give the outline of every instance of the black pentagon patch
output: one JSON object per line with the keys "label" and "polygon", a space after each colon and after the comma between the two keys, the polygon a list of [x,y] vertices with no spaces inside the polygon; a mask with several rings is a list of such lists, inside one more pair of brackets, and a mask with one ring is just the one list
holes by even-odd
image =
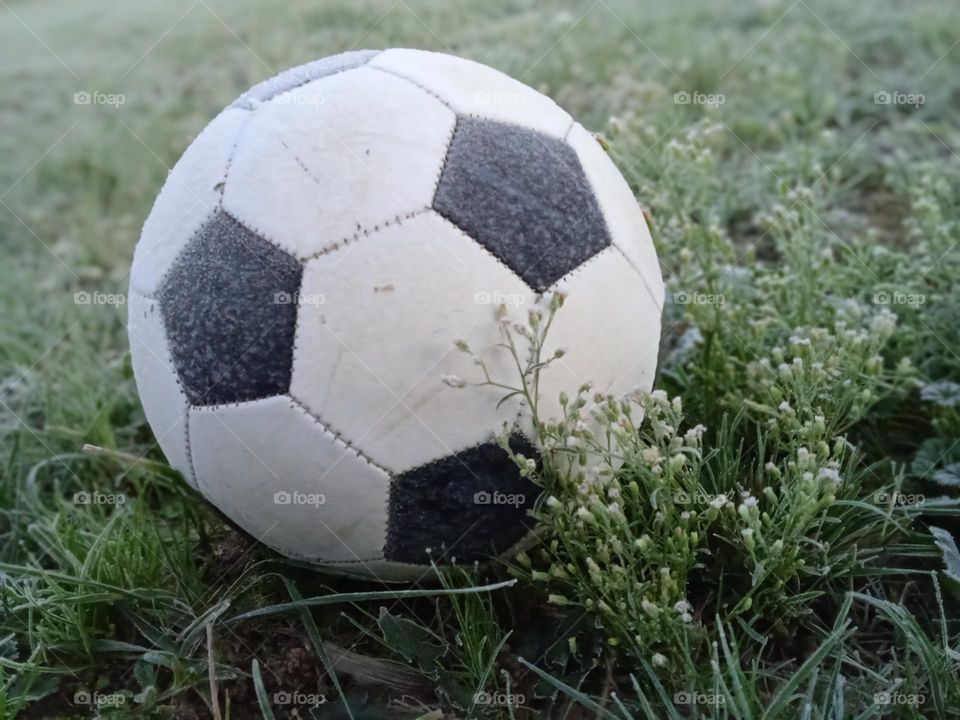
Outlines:
{"label": "black pentagon patch", "polygon": [[510,124],[459,116],[433,204],[435,210],[455,224],[507,265],[533,289],[540,292],[610,244],[610,238],[602,212],[574,151],[567,143],[534,130]]}
{"label": "black pentagon patch", "polygon": [[[525,536],[534,523],[527,513],[540,493],[536,485],[521,475],[515,463],[496,442],[489,442],[402,473],[393,479],[390,488],[387,539],[384,555],[387,560],[418,564],[429,564],[428,548],[434,560],[455,558],[459,561],[481,559],[503,553]],[[510,441],[511,449],[530,458],[538,458],[538,453],[522,435],[514,435]]]}
{"label": "black pentagon patch", "polygon": [[284,393],[289,387],[299,291],[302,267],[296,259],[266,241],[225,213],[219,211],[198,233],[179,257],[166,278],[159,294],[160,306],[171,354],[185,392],[192,405],[208,405],[247,401]]}
{"label": "black pentagon patch", "polygon": [[282,93],[290,91],[315,80],[364,65],[381,52],[377,50],[360,50],[346,52],[322,58],[287,70],[255,85],[238,98],[233,104],[236,106],[251,107],[254,101],[265,102]]}

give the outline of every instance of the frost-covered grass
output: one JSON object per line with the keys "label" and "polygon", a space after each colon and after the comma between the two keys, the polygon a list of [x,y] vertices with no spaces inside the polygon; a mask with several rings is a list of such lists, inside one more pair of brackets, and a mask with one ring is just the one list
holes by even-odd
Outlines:
{"label": "frost-covered grass", "polygon": [[[309,703],[326,696],[315,717],[664,718],[790,718],[953,717],[960,711],[960,561],[951,539],[960,527],[960,283],[958,76],[960,17],[951,1],[872,2],[700,0],[685,3],[337,2],[268,6],[251,3],[59,3],[43,0],[0,7],[0,72],[3,76],[0,263],[0,717],[89,717],[83,693],[101,698],[100,714],[118,717],[310,717]],[[492,64],[549,93],[604,139],[650,216],[669,290],[657,393],[610,399],[570,387],[565,421],[539,426],[545,456],[535,478],[544,486],[539,540],[508,568],[447,570],[441,583],[404,591],[334,579],[251,546],[188,492],[153,445],[130,375],[122,304],[77,304],[74,293],[122,294],[137,232],[168,167],[213,114],[254,81],[287,66],[349,48],[395,45],[452,51]],[[123,105],[74,105],[78,91],[124,94]],[[540,337],[551,309],[531,327],[504,329]],[[496,378],[523,391],[533,369],[523,378]],[[97,493],[102,503],[79,503],[75,493]]]}

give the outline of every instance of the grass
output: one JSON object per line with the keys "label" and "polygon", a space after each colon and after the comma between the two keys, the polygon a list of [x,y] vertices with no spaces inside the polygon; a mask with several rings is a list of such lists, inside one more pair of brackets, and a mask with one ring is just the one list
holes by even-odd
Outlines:
{"label": "grass", "polygon": [[[498,0],[486,3],[369,2],[277,5],[209,2],[119,6],[96,0],[62,6],[43,1],[4,3],[0,39],[4,85],[0,214],[0,297],[0,717],[233,718],[308,717],[789,718],[954,717],[960,710],[960,558],[952,541],[960,525],[960,285],[955,281],[960,238],[956,55],[960,23],[949,1],[801,2],[571,3]],[[508,566],[447,569],[438,584],[400,590],[338,579],[274,556],[224,525],[165,464],[144,419],[129,369],[122,302],[79,304],[75,293],[123,294],[138,229],[169,167],[209,118],[250,84],[280,69],[352,47],[399,46],[449,50],[493,65],[549,93],[590,128],[602,133],[651,220],[669,290],[656,394],[613,399],[570,387],[565,420],[537,426],[545,454],[535,478],[543,487],[538,542]],[[121,105],[76,105],[74,92],[123,94]],[[534,362],[522,377],[495,379],[528,394],[541,367]],[[546,321],[532,317],[533,327],[505,329],[540,337]]]}

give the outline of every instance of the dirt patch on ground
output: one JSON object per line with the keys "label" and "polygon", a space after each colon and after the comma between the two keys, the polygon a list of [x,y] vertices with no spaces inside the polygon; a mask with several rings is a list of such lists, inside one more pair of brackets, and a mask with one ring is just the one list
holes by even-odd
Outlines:
{"label": "dirt patch on ground", "polygon": [[863,217],[871,228],[879,232],[881,244],[891,247],[904,248],[907,242],[904,231],[904,221],[909,215],[910,209],[909,200],[885,187],[863,190],[855,195],[850,211]]}

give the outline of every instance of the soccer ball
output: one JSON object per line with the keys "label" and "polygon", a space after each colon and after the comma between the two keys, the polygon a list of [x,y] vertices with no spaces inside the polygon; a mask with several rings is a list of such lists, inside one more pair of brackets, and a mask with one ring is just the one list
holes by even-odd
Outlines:
{"label": "soccer ball", "polygon": [[547,337],[547,353],[566,351],[542,376],[540,416],[560,415],[559,395],[591,380],[598,391],[621,392],[652,387],[664,289],[651,236],[630,189],[596,139],[550,99],[487,66],[443,54],[405,49],[349,52],[300,66],[255,86],[216,116],[175,165],[144,226],[132,265],[128,325],[134,373],[147,418],[171,466],[236,525],[284,555],[383,580],[416,580],[435,562],[480,560],[506,553],[528,536],[537,489],[496,440],[506,426],[512,450],[536,460],[526,408],[493,386],[452,388],[441,379],[483,380],[475,360],[453,346],[463,339],[499,380],[520,380],[494,317],[503,310],[520,322],[558,290],[567,296]]}

